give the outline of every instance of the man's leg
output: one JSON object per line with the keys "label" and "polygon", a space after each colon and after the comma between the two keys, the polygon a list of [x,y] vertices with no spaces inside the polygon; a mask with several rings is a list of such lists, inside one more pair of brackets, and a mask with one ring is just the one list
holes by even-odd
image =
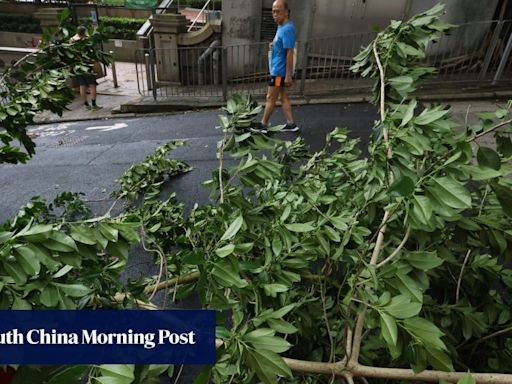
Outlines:
{"label": "man's leg", "polygon": [[281,97],[281,101],[283,113],[286,119],[286,126],[281,130],[284,132],[286,131],[291,132],[295,132],[299,131],[299,128],[294,122],[291,103],[289,99],[288,92],[288,88],[282,88],[280,93]]}
{"label": "man's leg", "polygon": [[292,124],[294,123],[292,112],[292,108],[291,103],[289,99],[288,93],[288,89],[286,87],[282,87],[284,88],[281,88],[281,101],[283,113],[286,119],[287,123]]}
{"label": "man's leg", "polygon": [[80,85],[79,90],[80,88],[80,98],[86,110],[90,109],[90,106],[87,100],[87,85]]}
{"label": "man's leg", "polygon": [[272,114],[275,108],[276,102],[279,95],[280,88],[275,86],[269,86],[267,90],[266,103],[264,113],[261,122],[266,127],[269,123],[270,117]]}
{"label": "man's leg", "polygon": [[91,95],[92,109],[95,110],[101,109],[103,107],[99,107],[96,103],[97,89],[97,87],[95,83],[89,85],[90,93]]}

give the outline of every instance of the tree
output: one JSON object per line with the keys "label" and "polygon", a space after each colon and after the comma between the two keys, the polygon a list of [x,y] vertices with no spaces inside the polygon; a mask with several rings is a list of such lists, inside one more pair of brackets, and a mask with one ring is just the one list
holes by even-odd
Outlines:
{"label": "tree", "polygon": [[[443,7],[437,6],[405,22],[395,21],[355,58],[354,70],[376,79],[374,91],[381,118],[374,126],[367,156],[362,153],[357,140],[348,138],[347,129],[336,129],[327,135],[324,149],[312,154],[301,138],[291,141],[246,132],[261,109],[249,96],[234,96],[219,119],[225,136],[218,146],[219,165],[205,185],[211,188],[213,203],[195,207],[187,213],[173,194],[161,200],[161,188],[171,175],[191,170],[185,163],[167,159],[167,152],[183,142],[170,142],[126,172],[115,195],[128,204],[124,215],[80,220],[51,217],[45,204],[11,221],[0,234],[0,275],[4,276],[2,307],[104,306],[126,307],[150,302],[156,290],[166,290],[166,296],[178,301],[193,293],[198,295],[204,307],[219,311],[217,365],[206,368],[195,382],[238,383],[264,382],[315,383],[374,379],[378,382],[414,381],[474,383],[507,383],[512,382],[511,315],[509,290],[512,286],[512,271],[508,268],[511,243],[511,173],[510,106],[490,114],[480,114],[478,124],[459,127],[451,118],[449,107],[438,105],[421,107],[409,94],[432,69],[417,64],[438,34],[451,28],[439,20]],[[52,384],[78,382],[76,376],[92,376],[110,383],[148,383],[168,367],[103,366],[90,371],[81,366],[59,382],[54,372]],[[129,245],[138,241],[137,226],[145,249],[153,253],[163,272],[151,281],[131,282],[122,288],[115,280],[126,259]],[[497,149],[478,144],[483,135],[495,135]],[[69,262],[70,249],[79,252],[82,272]],[[107,284],[99,286],[89,268],[108,275]],[[81,207],[73,196],[66,196],[66,206]],[[54,266],[43,256],[52,251],[59,264]],[[228,154],[239,163],[226,168],[225,158]]]}
{"label": "tree", "polygon": [[[0,107],[0,137],[2,144],[0,148],[0,163],[25,163],[35,152],[35,144],[27,134],[26,127],[31,124],[36,113],[40,111],[49,110],[60,115],[75,96],[66,83],[67,78],[90,72],[92,63],[96,61],[106,64],[110,61],[109,55],[99,49],[101,43],[109,37],[101,28],[95,31],[89,31],[89,38],[75,42],[70,41],[71,36],[76,32],[76,28],[69,23],[70,10],[64,10],[60,16],[61,28],[49,28],[44,31],[38,51],[34,54],[29,54],[7,70],[0,80],[0,96],[2,100]],[[20,146],[12,146],[13,141],[19,141]]]}

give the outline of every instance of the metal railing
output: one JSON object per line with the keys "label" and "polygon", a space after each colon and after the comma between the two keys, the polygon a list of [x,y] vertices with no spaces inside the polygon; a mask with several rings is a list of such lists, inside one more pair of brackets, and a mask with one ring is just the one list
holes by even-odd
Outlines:
{"label": "metal railing", "polygon": [[[256,96],[265,96],[268,77],[268,43],[225,46],[214,43],[205,47],[180,47],[176,49],[153,49],[137,52],[137,71],[139,90],[142,95],[158,98],[173,97],[213,97],[226,99],[231,93],[248,92]],[[495,84],[512,80],[512,62],[509,58],[512,47],[512,20],[467,23],[459,26],[448,35],[442,35],[437,41],[430,44],[424,58],[417,61],[422,64],[435,67],[438,71],[427,80],[429,84],[454,83]],[[361,77],[350,70],[355,55],[375,38],[375,32],[369,32],[326,38],[320,38],[298,43],[295,84],[289,91],[293,94],[304,96],[364,88],[371,85],[372,81]]]}

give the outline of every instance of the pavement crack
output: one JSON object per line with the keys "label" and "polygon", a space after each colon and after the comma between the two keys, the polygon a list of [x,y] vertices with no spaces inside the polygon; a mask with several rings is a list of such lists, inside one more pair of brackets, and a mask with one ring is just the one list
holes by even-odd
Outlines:
{"label": "pavement crack", "polygon": [[116,146],[116,144],[111,144],[103,151],[102,151],[99,153],[93,158],[88,162],[84,165],[89,165],[97,159],[103,155],[108,151],[112,149],[112,148]]}

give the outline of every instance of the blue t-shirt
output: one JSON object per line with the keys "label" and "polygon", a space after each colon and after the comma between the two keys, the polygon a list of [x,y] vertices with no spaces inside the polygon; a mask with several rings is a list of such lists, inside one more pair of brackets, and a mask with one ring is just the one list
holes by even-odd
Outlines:
{"label": "blue t-shirt", "polygon": [[279,25],[272,46],[272,57],[270,75],[273,76],[286,76],[286,55],[287,49],[292,49],[295,47],[296,35],[295,28],[292,22],[288,20],[285,24]]}

